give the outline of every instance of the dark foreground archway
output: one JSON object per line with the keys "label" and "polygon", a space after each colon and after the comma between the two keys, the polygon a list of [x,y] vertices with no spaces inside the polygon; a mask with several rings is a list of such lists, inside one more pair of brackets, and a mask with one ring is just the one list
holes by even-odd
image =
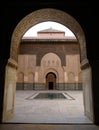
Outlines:
{"label": "dark foreground archway", "polygon": [[84,97],[84,101],[85,115],[93,121],[93,103],[92,98],[93,100],[92,93],[92,81],[91,68],[88,62],[87,56],[86,53],[86,43],[84,33],[80,25],[79,24],[73,17],[66,13],[60,10],[49,8],[45,8],[47,9],[41,9],[33,12],[28,15],[21,20],[18,24],[13,32],[12,38],[11,41],[11,46],[10,57],[6,66],[5,86],[4,93],[3,113],[3,117],[2,121],[4,122],[5,121],[13,115],[14,109],[14,99],[16,87],[16,75],[17,67],[18,53],[21,39],[24,33],[32,26],[37,24],[41,22],[48,21],[54,21],[62,24],[70,29],[75,35],[78,40],[80,48],[81,64],[82,73],[83,83]]}

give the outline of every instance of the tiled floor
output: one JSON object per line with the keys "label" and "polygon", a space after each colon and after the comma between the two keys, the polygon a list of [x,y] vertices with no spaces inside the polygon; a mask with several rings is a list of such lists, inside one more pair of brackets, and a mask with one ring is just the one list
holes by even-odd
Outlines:
{"label": "tiled floor", "polygon": [[[55,100],[46,99],[40,100],[42,99],[32,99],[31,97],[40,92],[48,92],[46,91],[36,91],[30,90],[32,91],[16,91],[15,105],[15,109],[14,116],[10,119],[5,122],[8,123],[52,123],[50,124],[58,123],[62,124],[67,123],[65,124],[71,123],[76,124],[74,123],[81,124],[92,124],[92,123],[84,114],[83,98],[82,91],[59,91],[66,94],[67,94],[67,99],[53,99]],[[51,91],[54,92],[60,92],[58,91]]]}

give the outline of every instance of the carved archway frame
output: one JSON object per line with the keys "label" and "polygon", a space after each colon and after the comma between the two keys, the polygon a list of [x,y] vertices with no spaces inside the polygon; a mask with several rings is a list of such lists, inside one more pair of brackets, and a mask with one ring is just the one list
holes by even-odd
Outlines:
{"label": "carved archway frame", "polygon": [[73,17],[66,13],[60,10],[49,8],[45,8],[47,9],[41,9],[33,12],[28,15],[21,20],[18,24],[14,30],[11,41],[11,45],[10,58],[16,61],[17,62],[18,57],[18,53],[21,39],[26,31],[33,26],[41,22],[50,21],[58,22],[58,23],[62,24],[70,29],[75,35],[78,40],[80,45],[81,57],[81,62],[86,59],[87,59],[86,54],[86,43],[84,33],[80,25],[79,24]]}
{"label": "carved archway frame", "polygon": [[[85,113],[92,121],[93,119],[93,110],[92,95],[91,90],[92,92],[91,79],[91,69],[89,64],[88,61],[86,53],[86,42],[84,33],[80,25],[77,21],[77,20],[65,12],[63,12],[63,11],[51,8],[44,8],[46,9],[41,9],[33,12],[29,14],[21,20],[15,28],[12,35],[11,42],[10,59],[9,57],[8,63],[6,67],[5,85],[4,96],[3,117],[3,121],[4,121],[13,115],[14,105],[14,99],[16,84],[16,76],[10,76],[14,74],[15,75],[17,67],[18,56],[20,44],[20,42],[24,34],[28,29],[37,24],[42,22],[49,21],[53,21],[62,24],[70,29],[75,35],[79,43],[80,50],[81,64],[82,71],[83,76],[84,92],[84,97]],[[86,80],[86,73],[89,76],[87,76],[88,78]],[[89,93],[86,92],[90,91],[89,92]],[[11,93],[11,94],[8,93],[12,92]],[[10,106],[9,104],[10,102]]]}

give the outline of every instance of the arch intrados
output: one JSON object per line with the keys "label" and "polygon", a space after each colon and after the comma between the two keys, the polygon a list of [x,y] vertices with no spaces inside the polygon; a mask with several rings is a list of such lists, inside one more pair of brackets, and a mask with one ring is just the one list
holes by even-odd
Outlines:
{"label": "arch intrados", "polygon": [[60,23],[69,28],[75,35],[78,40],[80,46],[81,62],[86,59],[86,43],[84,34],[82,29],[78,22],[71,16],[68,14],[60,10],[56,9],[48,8],[44,8],[46,9],[41,9],[33,12],[29,14],[20,21],[16,27],[13,33],[11,41],[11,45],[10,58],[17,62],[18,56],[18,54],[20,42],[25,32],[31,27],[41,22],[50,21],[52,21]]}
{"label": "arch intrados", "polygon": [[56,74],[52,72],[48,72],[50,73],[47,73],[46,78],[47,78],[49,74],[55,75],[54,76],[56,79]]}

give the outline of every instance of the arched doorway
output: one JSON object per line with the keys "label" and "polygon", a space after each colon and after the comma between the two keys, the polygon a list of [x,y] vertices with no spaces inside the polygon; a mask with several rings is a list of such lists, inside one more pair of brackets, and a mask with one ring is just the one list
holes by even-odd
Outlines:
{"label": "arched doorway", "polygon": [[53,73],[51,72],[47,74],[46,77],[46,89],[49,90],[55,90],[56,86],[56,75]]}
{"label": "arched doorway", "polygon": [[16,85],[16,74],[18,57],[18,53],[21,39],[25,32],[32,26],[41,22],[48,21],[55,21],[60,23],[69,28],[75,35],[78,40],[80,48],[80,54],[81,60],[80,58],[81,64],[82,73],[83,83],[84,102],[85,114],[86,116],[93,121],[94,120],[93,115],[93,106],[92,87],[92,81],[91,68],[88,61],[86,51],[86,42],[84,33],[81,27],[77,21],[73,17],[66,13],[60,10],[49,8],[45,8],[47,9],[41,9],[33,12],[28,15],[19,22],[14,31],[12,37],[11,42],[11,46],[10,57],[6,66],[5,80],[4,93],[3,113],[3,117],[2,119],[3,123],[5,121],[13,115],[14,111],[14,100]]}

